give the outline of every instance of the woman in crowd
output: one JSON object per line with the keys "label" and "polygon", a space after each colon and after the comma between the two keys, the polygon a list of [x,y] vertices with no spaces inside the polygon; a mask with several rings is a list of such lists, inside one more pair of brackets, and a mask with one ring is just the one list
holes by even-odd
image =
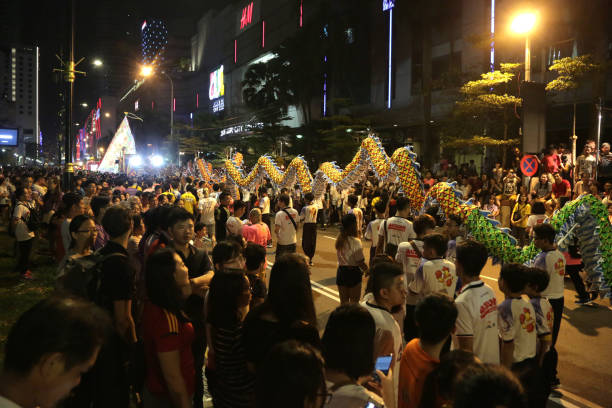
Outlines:
{"label": "woman in crowd", "polygon": [[527,237],[526,229],[527,225],[531,212],[531,205],[528,203],[526,194],[520,194],[517,202],[515,205],[511,214],[511,220],[513,235],[518,240],[520,247],[526,245]]}
{"label": "woman in crowd", "polygon": [[337,254],[338,264],[336,283],[338,287],[341,304],[350,302],[357,303],[361,297],[362,275],[367,270],[361,241],[357,238],[358,234],[357,227],[357,220],[354,214],[348,214],[342,217],[342,226],[341,231],[336,241],[335,246]]}
{"label": "woman in crowd", "polygon": [[194,361],[191,348],[194,337],[194,330],[183,310],[183,304],[191,292],[187,268],[178,254],[172,249],[164,248],[157,251],[148,258],[146,266],[146,283],[148,299],[144,309],[142,326],[146,364],[146,374],[144,392],[144,406],[158,408],[192,408],[192,398],[195,388],[195,378]]}
{"label": "woman in crowd", "polygon": [[320,340],[318,331],[310,281],[310,272],[305,257],[295,254],[287,254],[277,259],[271,271],[268,296],[263,304],[256,307],[248,314],[244,326],[244,339],[247,352],[247,359],[250,369],[257,371],[274,345],[286,340],[293,339],[309,343],[320,349]]}
{"label": "woman in crowd", "polygon": [[256,391],[256,408],[321,408],[331,395],[327,392],[325,380],[324,361],[319,352],[311,345],[291,340],[276,345],[271,351],[261,368],[261,374],[257,376]]}
{"label": "woman in crowd", "polygon": [[77,259],[91,254],[95,240],[97,235],[97,231],[94,220],[91,216],[82,214],[77,216],[70,221],[69,229],[71,240],[70,245],[58,268],[57,278],[61,278],[64,274],[66,264],[71,260]]}
{"label": "woman in crowd", "polygon": [[243,329],[242,325],[248,311],[251,295],[248,279],[244,273],[217,273],[212,279],[208,296],[207,312],[208,354],[209,360],[207,370],[208,387],[213,399],[213,405],[217,408],[235,408],[252,406],[255,376],[247,369],[246,352],[244,347],[242,335]]}
{"label": "woman in crowd", "polygon": [[533,234],[533,228],[537,225],[544,223],[547,218],[546,215],[546,210],[545,203],[541,201],[534,201],[531,207],[531,215],[529,215],[526,226],[526,231],[529,238],[531,238]]}
{"label": "woman in crowd", "polygon": [[[376,326],[372,315],[364,308],[356,304],[346,304],[335,309],[330,316],[322,338],[323,354],[326,364],[326,374],[328,390],[331,394],[331,399],[325,406],[331,408],[360,407],[385,407],[390,408],[395,407],[393,381],[392,373],[383,374],[380,370],[376,371],[379,383],[372,381],[371,377],[374,370],[374,342],[376,331]],[[370,391],[362,385],[369,381],[378,385],[382,392],[382,397]]]}

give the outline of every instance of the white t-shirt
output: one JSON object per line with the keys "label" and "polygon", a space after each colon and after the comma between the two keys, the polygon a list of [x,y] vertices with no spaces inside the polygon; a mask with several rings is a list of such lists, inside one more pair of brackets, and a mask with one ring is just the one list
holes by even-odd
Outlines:
{"label": "white t-shirt", "polygon": [[35,237],[35,233],[29,230],[27,226],[26,221],[30,215],[30,209],[26,205],[19,201],[15,207],[13,213],[13,218],[19,219],[18,220],[15,226],[15,236],[16,240],[20,242],[28,240]]}
{"label": "white t-shirt", "polygon": [[457,282],[457,276],[455,270],[455,265],[451,262],[445,259],[433,259],[421,263],[416,272],[414,280],[409,285],[410,291],[418,295],[422,298],[433,293],[443,293],[453,299]]}
{"label": "white t-shirt", "polygon": [[545,336],[551,334],[553,329],[553,322],[554,312],[550,303],[546,298],[540,297],[536,297],[529,300],[534,309],[535,314],[536,318],[536,331],[538,337]]}
{"label": "white t-shirt", "polygon": [[548,286],[540,295],[549,299],[558,299],[564,297],[564,280],[566,261],[564,255],[557,249],[545,252],[540,252],[533,261],[533,267],[546,270],[550,278]]}
{"label": "white t-shirt", "polygon": [[242,222],[239,218],[232,216],[230,217],[229,217],[226,223],[226,228],[228,232],[232,235],[242,236],[242,230],[243,224]]}
{"label": "white t-shirt", "polygon": [[545,214],[540,214],[536,215],[529,215],[527,222],[527,227],[533,228],[537,225],[543,224],[546,219],[547,218]]}
{"label": "white t-shirt", "polygon": [[339,266],[359,266],[364,260],[364,256],[361,241],[357,238],[349,236],[345,244],[341,249],[337,250],[337,257]]}
{"label": "white t-shirt", "polygon": [[391,313],[383,308],[375,304],[374,298],[372,294],[368,292],[360,305],[364,307],[370,312],[375,322],[376,326],[375,342],[380,339],[385,331],[391,332],[393,339],[394,361],[394,366],[392,366],[395,395],[397,401],[399,380],[399,366],[401,359],[403,348],[403,336],[399,325]]}
{"label": "white t-shirt", "polygon": [[317,206],[313,203],[313,204],[303,207],[301,211],[300,220],[305,223],[316,223],[318,210]]}
{"label": "white t-shirt", "polygon": [[377,218],[369,223],[366,229],[365,236],[365,238],[372,241],[372,246],[375,247],[377,246],[379,238],[379,230],[384,221],[384,219],[379,219]]}
{"label": "white t-shirt", "polygon": [[463,287],[459,295],[455,301],[458,311],[458,316],[456,322],[455,337],[473,337],[473,353],[485,363],[500,364],[499,341],[499,337],[497,325],[498,316],[497,307],[497,303],[494,292],[491,288],[482,281],[478,280],[470,283]]}
{"label": "white t-shirt", "polygon": [[[421,262],[421,258],[413,246],[408,242],[403,242],[398,246],[398,250],[395,258],[396,262],[401,263],[404,271],[406,285],[408,285],[414,280],[416,272]],[[416,305],[420,297],[409,291],[406,298],[406,304],[411,305]],[[422,241],[416,239],[412,241],[422,255],[424,245]]]}
{"label": "white t-shirt", "polygon": [[265,196],[259,199],[259,208],[261,208],[262,212],[262,214],[269,214],[270,212],[270,201],[269,197]]}
{"label": "white t-shirt", "polygon": [[360,208],[356,207],[348,210],[348,214],[352,214],[355,215],[357,223],[357,231],[360,237],[361,235],[363,224],[363,212]]}
{"label": "white t-shirt", "polygon": [[[332,395],[330,401],[323,406],[326,408],[385,408],[384,401],[377,395],[358,384],[348,384],[340,387],[331,393]],[[332,390],[335,383],[327,382],[327,390]]]}
{"label": "white t-shirt", "polygon": [[299,216],[297,210],[290,208],[285,208],[287,212],[281,210],[276,213],[275,220],[275,228],[278,227],[280,228],[278,234],[278,244],[283,245],[289,245],[297,243],[297,238],[296,229],[290,219],[288,213],[290,214],[296,224],[299,222]]}
{"label": "white t-shirt", "polygon": [[416,234],[414,232],[412,222],[404,218],[395,216],[390,218],[386,222],[386,228],[381,227],[379,231],[379,239],[384,243],[385,229],[388,237],[387,243],[397,245],[403,242],[407,242],[411,239],[416,238]]}
{"label": "white t-shirt", "polygon": [[499,334],[503,342],[514,342],[513,362],[517,363],[529,358],[535,357],[537,341],[536,332],[536,323],[535,312],[532,305],[528,302],[521,298],[508,298],[501,303],[498,307],[498,320]]}
{"label": "white t-shirt", "polygon": [[69,230],[69,226],[71,221],[72,220],[67,218],[62,222],[60,231],[63,245],[65,251],[68,251],[72,238]]}
{"label": "white t-shirt", "polygon": [[209,198],[204,198],[199,201],[199,209],[201,213],[201,219],[204,224],[210,225],[215,223],[214,215],[214,211],[217,204],[217,200],[213,197],[207,197]]}

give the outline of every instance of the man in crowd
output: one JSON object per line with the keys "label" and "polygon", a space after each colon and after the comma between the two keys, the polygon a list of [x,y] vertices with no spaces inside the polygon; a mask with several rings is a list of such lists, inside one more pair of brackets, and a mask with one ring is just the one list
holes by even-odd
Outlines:
{"label": "man in crowd", "polygon": [[379,254],[385,253],[393,258],[396,256],[398,245],[403,242],[407,242],[416,237],[413,228],[412,222],[407,219],[410,214],[410,200],[406,197],[399,197],[397,200],[397,210],[396,215],[384,221],[379,231],[379,235],[378,244],[376,248],[376,253]]}
{"label": "man in crowd", "polygon": [[556,199],[563,197],[571,197],[571,187],[569,181],[562,178],[560,172],[553,173],[554,181],[555,181],[552,186],[552,197]]}
{"label": "man in crowd", "polygon": [[275,219],[275,234],[277,238],[276,258],[280,257],[284,253],[292,253],[296,252],[297,234],[297,223],[299,220],[299,213],[294,209],[289,207],[289,203],[290,199],[288,195],[282,194],[279,198],[279,206],[280,210],[277,213]]}

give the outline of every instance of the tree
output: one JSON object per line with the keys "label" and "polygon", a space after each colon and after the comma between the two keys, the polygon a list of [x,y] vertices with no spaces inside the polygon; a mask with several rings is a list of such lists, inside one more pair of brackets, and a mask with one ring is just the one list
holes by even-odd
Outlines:
{"label": "tree", "polygon": [[442,130],[442,146],[449,148],[483,146],[502,148],[504,166],[508,147],[519,143],[518,139],[510,136],[518,133],[520,125],[520,116],[517,109],[523,104],[520,96],[520,85],[517,79],[517,73],[521,68],[521,64],[507,64],[502,63],[499,70],[482,74],[478,80],[469,81],[461,87],[462,100],[458,101],[454,108],[452,117],[444,126]]}
{"label": "tree", "polygon": [[577,91],[584,81],[591,74],[595,72],[599,69],[599,65],[593,62],[589,54],[575,57],[568,57],[553,61],[553,65],[549,66],[549,70],[558,73],[557,77],[546,85],[546,90],[553,92],[572,92],[573,108],[572,145],[572,157],[574,163],[576,158],[576,119]]}

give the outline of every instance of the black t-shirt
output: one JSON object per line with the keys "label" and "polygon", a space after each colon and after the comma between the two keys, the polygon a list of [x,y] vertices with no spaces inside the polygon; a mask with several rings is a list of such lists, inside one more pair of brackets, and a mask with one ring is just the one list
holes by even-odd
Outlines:
{"label": "black t-shirt", "polygon": [[268,306],[264,303],[256,307],[247,315],[243,328],[243,336],[244,346],[247,352],[247,361],[254,363],[256,370],[261,363],[265,360],[270,350],[277,344],[287,340],[296,340],[310,344],[320,350],[322,346],[318,331],[315,327],[305,322],[294,322],[290,327],[279,322],[271,321],[262,319],[261,316]]}
{"label": "black t-shirt", "polygon": [[113,313],[113,301],[132,300],[134,296],[134,272],[129,263],[129,256],[127,250],[123,247],[115,242],[109,241],[100,251],[100,255],[119,254],[119,255],[108,257],[104,262],[101,270],[102,274],[100,285],[100,292],[101,306]]}
{"label": "black t-shirt", "polygon": [[221,206],[216,210],[215,223],[215,237],[218,242],[225,240],[227,236],[226,223],[230,215],[228,210],[225,206]]}
{"label": "black t-shirt", "polygon": [[[189,244],[189,254],[186,258],[182,251],[176,251],[183,260],[188,269],[188,275],[190,279],[200,277],[213,270],[211,261],[206,250],[196,248]],[[184,310],[192,322],[196,331],[196,337],[201,338],[203,334],[205,316],[204,309],[205,309],[204,298],[198,295],[192,294],[185,300]]]}

